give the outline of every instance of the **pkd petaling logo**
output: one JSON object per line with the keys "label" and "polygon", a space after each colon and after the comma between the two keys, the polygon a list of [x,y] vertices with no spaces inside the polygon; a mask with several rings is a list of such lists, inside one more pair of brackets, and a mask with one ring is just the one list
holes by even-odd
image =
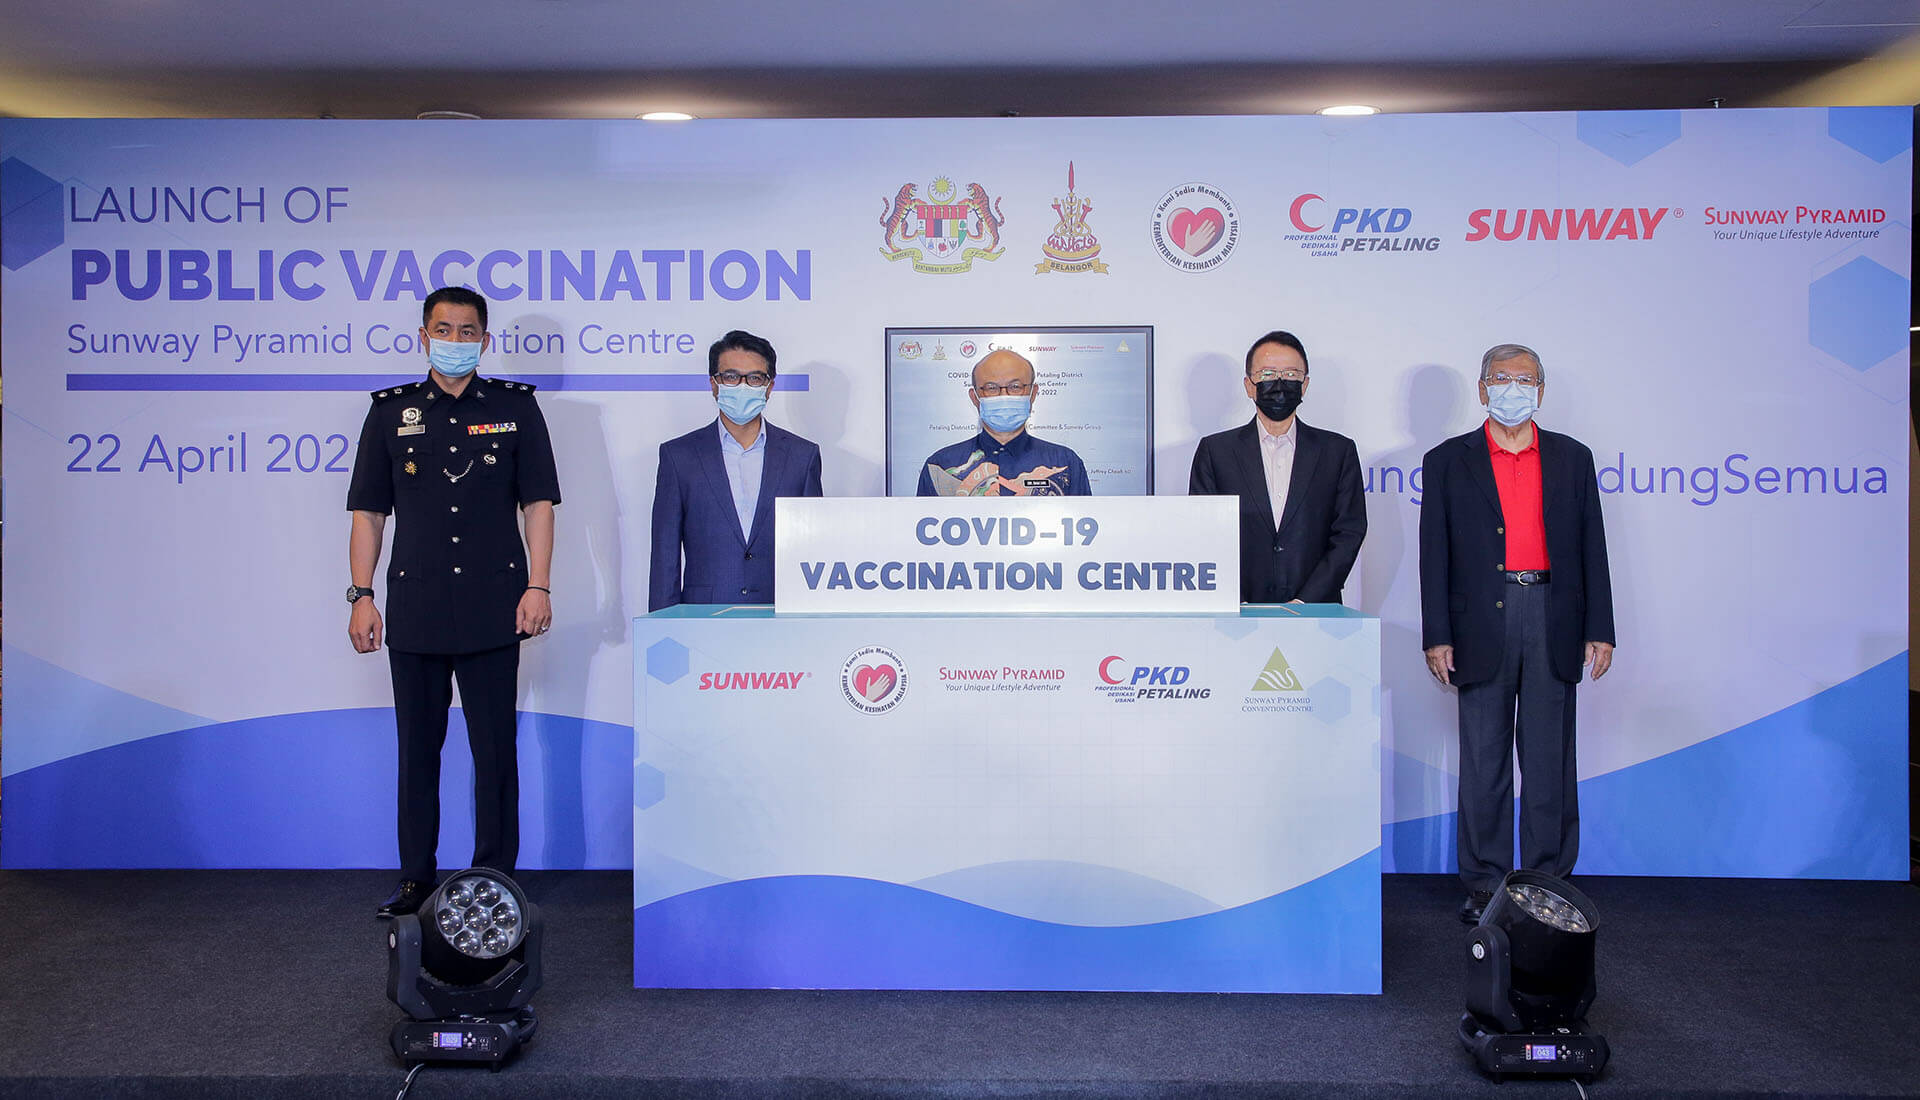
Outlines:
{"label": "pkd petaling logo", "polygon": [[908,677],[904,662],[891,650],[878,646],[867,646],[853,652],[844,663],[840,679],[843,694],[851,706],[865,714],[884,714],[898,705],[907,693]]}
{"label": "pkd petaling logo", "polygon": [[1121,656],[1111,654],[1098,663],[1097,670],[1100,682],[1094,685],[1096,692],[1115,702],[1136,702],[1148,700],[1205,700],[1211,696],[1211,688],[1191,685],[1192,669],[1183,665],[1133,665]]}

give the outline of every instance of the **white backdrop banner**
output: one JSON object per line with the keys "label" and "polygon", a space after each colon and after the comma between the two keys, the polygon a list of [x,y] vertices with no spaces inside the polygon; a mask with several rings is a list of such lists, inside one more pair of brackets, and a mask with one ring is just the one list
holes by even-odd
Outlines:
{"label": "white backdrop banner", "polygon": [[[494,346],[481,371],[537,383],[562,475],[552,635],[526,646],[521,677],[524,850],[527,866],[622,866],[630,856],[631,618],[643,608],[657,444],[713,420],[703,352],[735,326],[769,337],[781,352],[770,420],[819,443],[829,496],[882,496],[886,482],[884,333],[890,328],[1152,326],[1154,490],[1181,495],[1198,438],[1248,420],[1241,359],[1255,336],[1282,327],[1304,339],[1314,380],[1300,416],[1358,441],[1372,524],[1348,598],[1383,624],[1383,863],[1388,870],[1447,870],[1453,861],[1454,697],[1425,677],[1418,651],[1416,540],[1423,452],[1482,421],[1473,383],[1484,348],[1511,340],[1539,348],[1549,377],[1540,422],[1589,443],[1599,461],[1621,630],[1614,672],[1581,692],[1582,872],[1899,877],[1905,868],[1906,462],[1913,113],[1905,108],[1452,116],[696,122],[0,121],[0,350],[5,372],[5,825],[0,856],[8,865],[383,866],[393,863],[391,700],[385,660],[352,654],[345,635],[345,483],[368,391],[422,375],[418,302],[436,283],[468,283],[491,298]],[[467,847],[465,754],[448,752],[444,861]],[[1071,368],[1033,353],[1068,388]]]}

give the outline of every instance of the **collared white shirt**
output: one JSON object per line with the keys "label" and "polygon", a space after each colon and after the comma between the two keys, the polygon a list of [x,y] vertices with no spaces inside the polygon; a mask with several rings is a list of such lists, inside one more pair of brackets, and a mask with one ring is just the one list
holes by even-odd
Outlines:
{"label": "collared white shirt", "polygon": [[1283,518],[1289,491],[1295,455],[1295,446],[1297,435],[1297,418],[1292,418],[1283,434],[1276,435],[1270,431],[1264,421],[1258,421],[1257,426],[1269,500],[1276,530]]}
{"label": "collared white shirt", "polygon": [[725,469],[743,539],[750,538],[762,480],[766,452],[767,426],[764,420],[753,444],[743,448],[723,423],[717,424]]}

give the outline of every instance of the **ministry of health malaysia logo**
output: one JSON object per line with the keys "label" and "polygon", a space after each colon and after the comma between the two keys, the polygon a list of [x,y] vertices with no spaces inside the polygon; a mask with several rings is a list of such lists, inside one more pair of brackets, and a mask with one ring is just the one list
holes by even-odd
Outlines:
{"label": "ministry of health malaysia logo", "polygon": [[880,646],[867,646],[856,651],[844,662],[840,680],[843,694],[851,706],[865,714],[883,714],[894,708],[903,699],[907,689],[907,673],[903,661],[892,651]]}
{"label": "ministry of health malaysia logo", "polygon": [[1152,235],[1156,250],[1167,263],[1183,271],[1202,272],[1216,267],[1227,259],[1237,243],[1239,227],[1236,211],[1230,199],[1218,189],[1203,183],[1185,183],[1167,192],[1156,205],[1153,216]]}
{"label": "ministry of health malaysia logo", "polygon": [[1005,223],[998,204],[978,182],[968,184],[964,195],[958,192],[953,182],[944,176],[934,179],[924,199],[913,182],[901,186],[891,203],[884,199],[880,224],[886,230],[881,254],[891,261],[910,259],[915,272],[940,274],[968,272],[976,259],[994,261],[1005,251],[1000,242],[1000,227]]}

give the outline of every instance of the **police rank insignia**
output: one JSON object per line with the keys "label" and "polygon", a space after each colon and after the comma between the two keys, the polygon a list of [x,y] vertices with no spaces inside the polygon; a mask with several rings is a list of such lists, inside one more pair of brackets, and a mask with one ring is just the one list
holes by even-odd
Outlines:
{"label": "police rank insignia", "polygon": [[517,422],[503,422],[488,424],[477,424],[468,426],[467,431],[470,436],[513,432],[517,431]]}
{"label": "police rank insignia", "polygon": [[403,468],[406,474],[411,475],[417,474],[417,464],[410,460],[404,464]]}

